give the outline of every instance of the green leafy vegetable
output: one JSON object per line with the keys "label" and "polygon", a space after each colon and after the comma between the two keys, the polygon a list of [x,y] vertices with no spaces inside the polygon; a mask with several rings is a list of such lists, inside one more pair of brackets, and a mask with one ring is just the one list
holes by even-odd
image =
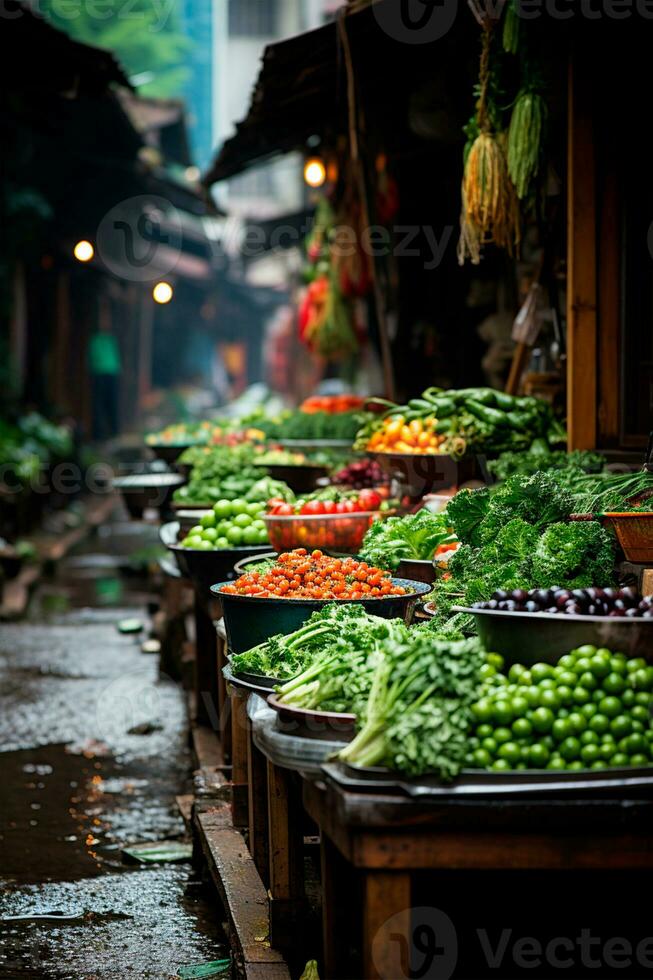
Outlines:
{"label": "green leafy vegetable", "polygon": [[365,535],[360,551],[360,557],[371,564],[392,570],[396,569],[403,559],[429,560],[433,557],[437,548],[442,544],[455,541],[447,518],[442,514],[434,514],[427,510],[421,510],[416,514],[391,518],[384,521],[375,521]]}

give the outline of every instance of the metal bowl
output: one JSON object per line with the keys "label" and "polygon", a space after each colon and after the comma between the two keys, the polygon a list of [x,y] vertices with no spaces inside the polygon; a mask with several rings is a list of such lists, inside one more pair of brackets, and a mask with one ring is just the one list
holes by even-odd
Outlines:
{"label": "metal bowl", "polygon": [[146,443],[147,447],[153,452],[157,459],[164,461],[169,465],[174,465],[181,454],[187,449],[198,444],[194,442],[189,442],[185,443],[178,443],[174,444],[160,443],[156,444]]}
{"label": "metal bowl", "polygon": [[165,512],[169,509],[174,491],[185,482],[184,478],[176,473],[137,473],[126,476],[114,478],[112,482],[113,487],[121,492],[127,510],[131,517],[137,519],[141,518],[145,509],[156,508],[161,512]]}
{"label": "metal bowl", "polygon": [[302,709],[281,703],[276,695],[272,694],[268,699],[268,706],[278,713],[278,729],[285,734],[320,740],[348,742],[352,740],[356,733],[356,718],[354,714]]}
{"label": "metal bowl", "polygon": [[560,656],[581,645],[589,644],[633,656],[641,656],[653,665],[653,619],[629,619],[618,617],[593,616],[484,610],[454,605],[453,611],[472,614],[475,619],[479,636],[486,650],[501,654],[509,664],[520,663],[529,666],[537,662],[555,663]]}
{"label": "metal bowl", "polygon": [[[221,582],[211,586],[211,592],[221,600],[229,648],[236,653],[244,652],[278,634],[288,635],[301,627],[312,613],[337,600],[271,598],[230,594],[220,591],[229,582]],[[419,597],[430,591],[430,584],[393,577],[392,582],[407,589],[407,593],[403,595],[354,600],[347,600],[363,606],[366,611],[388,619],[400,618],[409,624]]]}
{"label": "metal bowl", "polygon": [[239,560],[269,550],[269,545],[237,547],[226,549],[218,549],[203,551],[182,547],[178,542],[180,523],[176,521],[162,525],[159,532],[162,543],[173,553],[182,572],[191,579],[196,589],[206,597],[215,581],[225,584],[224,580],[231,580],[237,577],[233,567]]}
{"label": "metal bowl", "polygon": [[300,494],[310,493],[318,487],[319,480],[327,476],[329,472],[329,467],[323,465],[307,463],[299,464],[261,464],[261,468],[265,469],[273,479],[286,483],[295,494]]}

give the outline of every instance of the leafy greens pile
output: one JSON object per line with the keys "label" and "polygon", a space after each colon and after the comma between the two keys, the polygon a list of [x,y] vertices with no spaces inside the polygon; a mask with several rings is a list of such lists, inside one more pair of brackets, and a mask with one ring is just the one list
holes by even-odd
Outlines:
{"label": "leafy greens pile", "polygon": [[453,641],[439,640],[423,627],[409,628],[400,620],[385,620],[368,614],[356,605],[332,607],[312,616],[310,621],[292,636],[277,638],[256,651],[275,657],[279,642],[294,658],[298,649],[304,647],[312,661],[298,676],[278,688],[280,700],[287,705],[316,710],[356,714],[358,735],[338,756],[354,766],[384,766],[412,776],[431,772],[448,781],[456,776],[464,764],[472,722],[471,706],[478,697],[484,659],[478,640]]}
{"label": "leafy greens pile", "polygon": [[490,598],[494,591],[551,587],[584,588],[592,585],[603,587],[615,584],[615,547],[611,536],[597,521],[567,522],[577,506],[576,497],[553,472],[541,472],[531,476],[513,476],[494,489],[483,488],[459,492],[448,504],[446,515],[462,545],[448,563],[449,579],[435,583],[435,600],[439,612],[429,626],[436,632],[450,636],[473,632],[473,618],[464,614],[450,615],[452,605],[466,605]]}
{"label": "leafy greens pile", "polygon": [[367,614],[360,605],[333,603],[314,613],[300,629],[289,635],[280,634],[249,650],[232,656],[232,667],[236,673],[243,671],[280,679],[291,678],[307,668],[315,661],[321,658],[328,659],[335,654],[344,657],[356,651],[366,653],[374,649],[377,639],[387,637],[390,631],[390,620]]}
{"label": "leafy greens pile", "polygon": [[238,498],[265,501],[274,495],[293,500],[294,496],[286,484],[271,480],[264,468],[255,464],[256,453],[252,444],[240,444],[235,446],[202,447],[199,451],[194,446],[187,457],[183,453],[180,462],[192,461],[193,465],[188,483],[175,491],[174,498],[177,502],[209,505],[220,499],[234,500]]}
{"label": "leafy greens pile", "polygon": [[448,521],[442,514],[434,514],[424,508],[415,514],[374,522],[366,533],[360,551],[360,557],[373,565],[388,569],[395,570],[403,559],[430,560],[434,555],[436,550],[440,545],[456,541]]}

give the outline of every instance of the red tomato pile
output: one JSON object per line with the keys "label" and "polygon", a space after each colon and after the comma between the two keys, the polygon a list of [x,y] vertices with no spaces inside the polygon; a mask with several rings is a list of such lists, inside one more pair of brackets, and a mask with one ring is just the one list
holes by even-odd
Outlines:
{"label": "red tomato pile", "polygon": [[331,414],[339,414],[345,412],[360,410],[363,406],[365,402],[364,398],[355,395],[347,394],[342,395],[328,396],[312,396],[306,399],[300,406],[300,411],[310,414],[321,412],[325,412]]}
{"label": "red tomato pile", "polygon": [[393,585],[390,573],[351,558],[331,558],[318,549],[309,553],[304,547],[293,551],[280,554],[275,565],[264,572],[252,571],[241,576],[233,583],[223,586],[221,591],[228,594],[265,598],[273,597],[354,601],[362,599],[404,595],[406,591],[402,586]]}
{"label": "red tomato pile", "polygon": [[277,516],[285,516],[304,515],[317,516],[337,514],[353,514],[380,510],[384,498],[378,491],[370,489],[364,489],[357,493],[333,494],[333,499],[320,498],[319,494],[293,504],[287,503],[279,498],[274,498],[268,501],[267,514]]}

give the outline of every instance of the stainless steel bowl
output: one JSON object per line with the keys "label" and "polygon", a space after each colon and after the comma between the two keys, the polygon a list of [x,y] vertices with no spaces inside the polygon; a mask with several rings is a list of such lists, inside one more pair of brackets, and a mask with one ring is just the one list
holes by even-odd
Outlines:
{"label": "stainless steel bowl", "polygon": [[589,644],[633,656],[641,656],[653,665],[653,619],[574,615],[543,613],[512,612],[455,606],[454,611],[472,614],[475,619],[479,636],[486,650],[501,654],[508,663],[521,663],[528,666],[538,662],[555,663],[558,657],[582,645]]}

